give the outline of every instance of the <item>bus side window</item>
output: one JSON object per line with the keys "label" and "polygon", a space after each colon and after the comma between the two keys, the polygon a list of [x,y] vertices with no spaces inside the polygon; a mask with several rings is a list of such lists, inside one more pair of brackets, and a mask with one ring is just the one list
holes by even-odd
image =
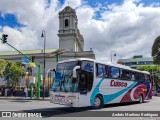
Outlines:
{"label": "bus side window", "polygon": [[110,67],[106,66],[105,67],[104,77],[108,77],[108,72],[109,68]]}
{"label": "bus side window", "polygon": [[135,81],[135,73],[134,72],[130,72],[131,80],[131,81]]}
{"label": "bus side window", "polygon": [[135,71],[135,81],[137,81],[138,82],[140,78],[139,77],[139,73],[136,73]]}
{"label": "bus side window", "polygon": [[93,72],[93,62],[87,61],[83,61],[81,67],[82,65],[82,70],[88,71],[89,72]]}
{"label": "bus side window", "polygon": [[144,75],[145,81],[146,82],[150,82],[150,76],[146,74]]}
{"label": "bus side window", "polygon": [[112,74],[111,67],[109,67],[108,70],[108,76],[112,78]]}
{"label": "bus side window", "polygon": [[110,67],[109,72],[111,78],[119,78],[119,68],[114,67]]}
{"label": "bus side window", "polygon": [[144,74],[140,73],[139,74],[139,81],[144,82]]}
{"label": "bus side window", "polygon": [[100,64],[96,64],[97,68],[97,77],[107,77],[108,72],[106,71],[108,71],[108,67],[104,65]]}
{"label": "bus side window", "polygon": [[130,80],[130,71],[124,69],[120,69],[120,78],[126,80]]}
{"label": "bus side window", "polygon": [[147,75],[148,81],[149,82],[153,81],[152,80],[151,76],[149,75]]}
{"label": "bus side window", "polygon": [[103,77],[104,70],[103,69],[103,65],[99,64],[97,64],[97,76],[99,77]]}

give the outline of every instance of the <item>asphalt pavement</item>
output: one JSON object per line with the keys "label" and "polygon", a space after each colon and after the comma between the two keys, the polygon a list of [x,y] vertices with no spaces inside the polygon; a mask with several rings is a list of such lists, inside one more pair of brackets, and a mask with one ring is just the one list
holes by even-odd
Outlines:
{"label": "asphalt pavement", "polygon": [[[123,116],[115,117],[117,116],[111,117],[107,116],[107,114],[114,113],[132,112],[134,113],[135,111],[144,112],[152,112],[150,113],[154,112],[152,111],[159,112],[160,115],[160,106],[159,108],[160,102],[160,97],[153,97],[153,99],[145,102],[141,104],[137,103],[129,103],[117,104],[105,105],[102,109],[98,109],[96,110],[91,107],[79,108],[68,107],[63,105],[54,104],[49,102],[49,98],[42,99],[42,98],[38,100],[35,99],[31,100],[30,98],[16,97],[1,97],[0,100],[0,111],[10,111],[17,112],[22,113],[20,112],[27,113],[41,113],[43,119],[67,120],[81,120],[79,119],[86,120],[90,119],[94,120],[98,119],[99,120],[101,119],[106,120],[150,120],[160,120],[160,118],[152,117],[139,117],[141,116],[133,117],[121,117]],[[37,118],[40,119],[42,118]]]}

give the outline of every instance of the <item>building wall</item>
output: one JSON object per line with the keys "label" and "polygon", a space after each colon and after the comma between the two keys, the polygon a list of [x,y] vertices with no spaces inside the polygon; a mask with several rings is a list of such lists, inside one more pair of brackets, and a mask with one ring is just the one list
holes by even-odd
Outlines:
{"label": "building wall", "polygon": [[[95,59],[95,53],[94,55],[93,51],[76,52],[72,52],[74,51],[70,52],[64,52],[63,54],[59,55],[59,61],[70,59],[77,58],[88,58]],[[47,53],[46,55],[45,70],[45,74],[47,78],[47,71],[50,69],[54,69],[56,67],[56,63],[57,64],[55,55],[51,53]],[[41,75],[43,75],[44,71],[44,60],[43,53],[38,53],[40,54],[27,54],[27,56],[35,56],[35,62],[40,63],[40,67]],[[0,58],[2,58],[8,61],[13,62],[20,62],[23,57],[24,56],[17,54],[19,55],[10,55],[4,56],[6,55],[0,56]],[[38,67],[32,67],[32,74],[34,78],[35,76],[37,80],[38,71]],[[5,85],[6,83],[6,81],[4,81],[4,78],[0,78],[0,85]],[[25,86],[26,82],[25,83],[25,78],[23,78],[20,83],[17,84],[20,85]],[[27,64],[25,69],[28,69],[26,68],[30,66],[29,65],[28,65]],[[41,80],[41,84],[43,83]],[[53,77],[53,74],[52,75]]]}
{"label": "building wall", "polygon": [[62,36],[64,37],[60,37],[59,42],[59,48],[67,48],[67,50],[72,51],[77,51],[74,49],[76,48],[72,46],[75,46],[75,41],[76,39],[72,36]]}
{"label": "building wall", "polygon": [[119,59],[118,62],[121,61],[123,65],[130,66],[131,68],[135,68],[135,69],[140,66],[149,65],[154,65],[153,62],[153,58],[152,57],[148,57],[138,56],[140,57],[133,56],[132,58],[124,59]]}

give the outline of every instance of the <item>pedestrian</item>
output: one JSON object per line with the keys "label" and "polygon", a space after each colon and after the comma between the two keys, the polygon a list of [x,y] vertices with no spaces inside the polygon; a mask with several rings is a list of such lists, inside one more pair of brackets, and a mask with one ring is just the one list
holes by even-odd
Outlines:
{"label": "pedestrian", "polygon": [[23,97],[26,97],[25,88],[23,88]]}
{"label": "pedestrian", "polygon": [[26,98],[28,95],[28,90],[26,86],[24,89],[24,97]]}
{"label": "pedestrian", "polygon": [[10,91],[11,91],[11,96],[13,96],[14,91],[13,86]]}
{"label": "pedestrian", "polygon": [[34,98],[36,98],[37,90],[36,86],[35,88],[34,86]]}

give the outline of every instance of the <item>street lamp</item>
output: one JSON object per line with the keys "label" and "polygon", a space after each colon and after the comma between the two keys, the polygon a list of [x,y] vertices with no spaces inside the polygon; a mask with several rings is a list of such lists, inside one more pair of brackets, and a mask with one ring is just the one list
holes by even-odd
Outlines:
{"label": "street lamp", "polygon": [[116,52],[115,51],[111,51],[110,54],[111,62],[112,64],[112,54],[113,52],[115,57],[116,56]]}
{"label": "street lamp", "polygon": [[44,53],[43,51],[44,55],[44,65],[43,78],[43,100],[45,96],[45,52],[46,38],[46,34],[44,30],[42,30],[42,34],[41,37],[44,38]]}

